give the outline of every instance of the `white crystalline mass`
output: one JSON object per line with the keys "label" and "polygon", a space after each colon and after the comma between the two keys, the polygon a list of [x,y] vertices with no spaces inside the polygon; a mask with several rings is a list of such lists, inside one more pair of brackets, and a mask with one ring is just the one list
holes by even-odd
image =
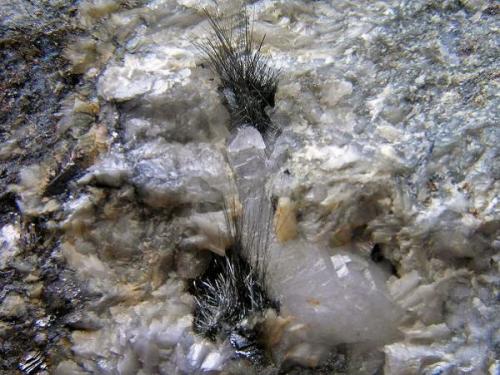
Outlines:
{"label": "white crystalline mass", "polygon": [[143,56],[131,55],[127,55],[122,66],[113,66],[106,70],[100,81],[99,90],[101,95],[107,100],[126,101],[143,94],[159,95],[171,89],[177,83],[181,84],[190,77],[190,70],[182,61],[190,57],[184,49],[170,49],[168,48],[163,50]]}
{"label": "white crystalline mass", "polygon": [[344,251],[331,251],[303,241],[294,241],[281,246],[275,245],[270,251],[269,276],[273,294],[280,302],[280,313],[284,316],[290,316],[294,324],[305,325],[304,332],[301,333],[308,342],[330,346],[345,343],[371,343],[375,347],[388,342],[398,336],[398,328],[401,311],[393,301],[386,287],[387,273],[376,264],[372,264],[358,255]]}
{"label": "white crystalline mass", "polygon": [[100,163],[92,167],[89,171],[80,181],[80,183],[85,184],[93,182],[106,186],[115,187],[119,187],[128,181],[132,173],[131,168],[123,153],[119,152],[110,152]]}
{"label": "white crystalline mass", "polygon": [[116,306],[111,308],[106,326],[96,332],[75,332],[72,338],[74,343],[73,350],[83,364],[83,368],[91,373],[132,375],[137,374],[174,374],[206,372],[208,373],[219,370],[227,359],[229,352],[221,350],[212,343],[193,334],[191,330],[192,321],[190,296],[182,291],[183,287],[179,281],[170,281],[152,294],[149,300],[130,306]]}
{"label": "white crystalline mass", "polygon": [[153,207],[167,207],[173,204],[192,202],[217,202],[223,194],[229,190],[229,182],[226,171],[226,164],[221,153],[211,145],[191,143],[187,145],[171,144],[159,140],[141,144],[126,156],[120,151],[113,151],[103,160],[90,169],[88,174],[81,179],[80,183],[88,183],[94,181],[104,186],[118,187],[128,184],[134,185],[145,203]]}
{"label": "white crystalline mass", "polygon": [[176,200],[180,202],[207,201],[215,202],[219,201],[221,196],[228,188],[228,180],[226,176],[225,163],[221,154],[210,146],[202,144],[198,145],[192,144],[184,146],[153,142],[142,146],[132,152],[132,157],[136,159],[132,181],[148,204],[159,207],[171,205],[171,202]]}
{"label": "white crystalline mass", "polygon": [[[498,296],[500,251],[498,148],[498,104],[495,76],[494,6],[488,1],[351,1],[256,1],[250,7],[257,39],[266,36],[262,51],[281,72],[275,108],[267,110],[270,117],[283,131],[270,151],[256,130],[248,126],[228,134],[229,118],[212,72],[206,68],[192,43],[207,36],[208,23],[202,11],[212,1],[154,0],[129,10],[117,5],[115,14],[99,20],[110,29],[109,40],[123,41],[96,80],[101,110],[99,118],[113,138],[110,152],[103,154],[79,181],[82,192],[63,205],[61,250],[67,262],[94,298],[82,310],[95,318],[98,331],[75,331],[72,340],[75,361],[59,365],[58,372],[85,368],[92,373],[129,374],[224,373],[233,362],[229,360],[227,344],[212,344],[194,335],[190,326],[192,306],[185,279],[199,275],[205,254],[196,248],[222,253],[224,246],[215,238],[221,224],[220,211],[210,212],[222,195],[236,192],[226,176],[236,176],[243,199],[258,196],[266,183],[275,198],[287,197],[296,207],[297,241],[271,246],[269,289],[282,302],[283,326],[276,327],[272,350],[278,360],[290,359],[306,367],[320,365],[330,347],[345,348],[349,374],[498,374],[499,316]],[[21,175],[17,187],[25,212],[59,212],[61,206],[43,196],[39,189],[48,178],[41,169],[29,167]],[[18,248],[4,241],[1,262],[5,263]],[[237,1],[219,1],[220,8],[231,13],[241,9]],[[385,260],[374,264],[369,252],[377,243]],[[357,249],[358,241],[369,245]],[[165,211],[180,215],[173,219]]]}
{"label": "white crystalline mass", "polygon": [[7,224],[2,226],[0,230],[0,270],[4,269],[20,250],[18,243],[20,237],[20,233],[19,229],[17,225]]}

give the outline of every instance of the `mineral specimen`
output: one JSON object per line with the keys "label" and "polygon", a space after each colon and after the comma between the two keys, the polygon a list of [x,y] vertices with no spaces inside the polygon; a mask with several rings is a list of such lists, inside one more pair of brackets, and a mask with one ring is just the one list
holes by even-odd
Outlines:
{"label": "mineral specimen", "polygon": [[[414,0],[352,1],[256,1],[244,5],[251,23],[223,22],[221,38],[215,39],[206,12],[241,15],[241,1],[145,0],[84,0],[76,2],[14,0],[0,3],[1,85],[0,180],[0,373],[123,374],[285,373],[402,374],[497,374],[499,370],[498,268],[500,243],[498,151],[498,4],[487,0],[461,1]],[[254,218],[264,190],[269,193],[274,210],[263,215],[269,228],[266,295],[281,307],[260,312],[252,333],[232,330],[212,341],[194,331],[196,303],[189,287],[230,247],[224,221],[223,198],[248,204]],[[258,81],[266,93],[257,97],[244,72],[253,57],[242,44],[234,51],[220,50],[233,27],[229,40],[244,40],[251,30],[263,71],[280,73]],[[223,57],[221,68],[231,59],[246,56],[238,71],[213,70],[195,45],[204,43],[213,39],[212,57]],[[243,355],[257,348],[265,357],[260,366]]]}

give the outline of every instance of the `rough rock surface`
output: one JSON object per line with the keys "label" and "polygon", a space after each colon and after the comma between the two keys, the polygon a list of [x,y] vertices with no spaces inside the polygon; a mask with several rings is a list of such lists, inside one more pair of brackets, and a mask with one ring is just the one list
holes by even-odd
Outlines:
{"label": "rough rock surface", "polygon": [[[266,35],[263,51],[281,72],[275,106],[267,112],[281,133],[271,145],[247,128],[231,135],[219,85],[193,44],[208,36],[208,23],[202,9],[213,2],[184,0],[118,1],[81,1],[70,6],[51,0],[50,5],[20,0],[1,3],[3,59],[9,64],[2,72],[2,120],[7,124],[0,135],[1,188],[0,261],[0,371],[67,374],[299,373],[394,374],[497,374],[500,368],[498,300],[500,245],[498,114],[498,5],[492,1],[387,0],[383,1],[257,1],[248,6],[257,39]],[[202,273],[212,252],[222,252],[224,240],[214,235],[222,225],[221,200],[241,189],[250,195],[259,180],[278,202],[293,202],[293,236],[271,237],[269,290],[282,302],[281,312],[266,315],[266,344],[274,363],[256,369],[244,360],[234,360],[228,342],[210,342],[192,331],[193,297],[189,294],[188,282]],[[236,1],[218,1],[221,10],[229,14],[242,10]],[[32,57],[30,51],[22,32],[35,36]],[[32,73],[25,80],[17,76],[20,71]],[[58,26],[53,15],[65,15]],[[34,23],[31,14],[45,15]],[[53,75],[44,74],[53,65]]]}

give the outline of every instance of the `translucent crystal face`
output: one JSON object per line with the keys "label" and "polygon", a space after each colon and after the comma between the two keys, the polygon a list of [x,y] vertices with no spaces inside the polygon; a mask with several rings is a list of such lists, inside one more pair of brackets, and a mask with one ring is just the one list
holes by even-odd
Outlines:
{"label": "translucent crystal face", "polygon": [[290,335],[296,335],[297,342],[305,339],[309,342],[325,346],[343,343],[370,343],[376,347],[382,343],[388,342],[399,334],[397,328],[402,312],[392,300],[386,287],[386,280],[390,275],[375,263],[356,254],[356,246],[350,246],[340,249],[327,249],[302,241],[291,241],[283,245],[276,245],[272,248],[270,261],[271,289],[281,302],[281,315],[290,318],[293,325],[302,326]]}

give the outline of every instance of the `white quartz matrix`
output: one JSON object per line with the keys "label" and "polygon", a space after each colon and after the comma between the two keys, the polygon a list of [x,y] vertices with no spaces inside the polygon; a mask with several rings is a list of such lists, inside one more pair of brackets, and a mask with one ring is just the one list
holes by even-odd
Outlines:
{"label": "white quartz matrix", "polygon": [[[92,83],[98,110],[93,141],[106,144],[88,168],[73,182],[71,194],[57,206],[37,200],[29,169],[25,171],[19,203],[24,211],[59,210],[64,215],[50,224],[60,233],[59,250],[88,295],[81,312],[86,320],[69,336],[70,358],[52,365],[54,374],[278,374],[454,374],[500,374],[499,252],[500,248],[500,152],[498,80],[498,3],[486,0],[262,0],[243,5],[239,1],[171,0],[131,1],[81,0],[76,20],[91,36],[93,58],[84,59],[84,79]],[[270,360],[263,368],[234,357],[229,342],[212,342],[192,332],[193,299],[186,286],[205,269],[210,251],[223,253],[225,237],[221,200],[235,195],[238,187],[249,194],[264,185],[275,201],[282,199],[293,218],[293,234],[270,235],[267,289],[281,305],[280,312],[267,311],[264,339]],[[194,45],[210,35],[205,9],[236,15],[245,6],[257,40],[265,36],[262,52],[280,73],[275,107],[267,112],[281,132],[273,144],[264,142],[257,131],[245,130],[235,135],[216,78]],[[16,254],[16,228],[11,225],[0,230],[0,267]],[[61,133],[73,127],[71,113],[78,103],[60,120]],[[246,178],[235,182],[235,172]]]}

